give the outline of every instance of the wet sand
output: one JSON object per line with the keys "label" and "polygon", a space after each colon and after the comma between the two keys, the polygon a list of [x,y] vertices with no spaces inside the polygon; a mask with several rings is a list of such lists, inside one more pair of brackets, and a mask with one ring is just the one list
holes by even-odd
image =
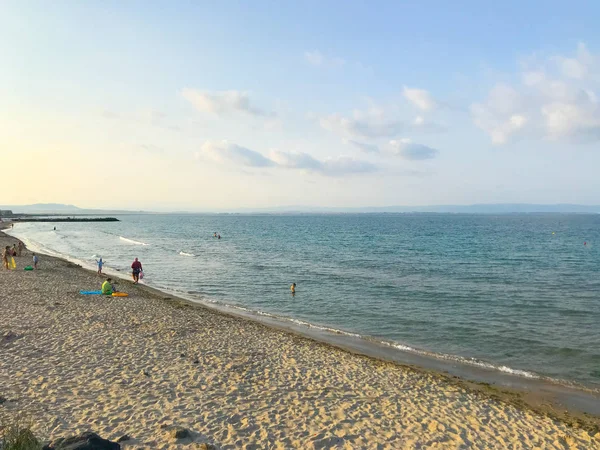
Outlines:
{"label": "wet sand", "polygon": [[[122,443],[124,448],[200,448],[201,443],[212,443],[218,448],[376,448],[587,449],[600,448],[600,431],[597,418],[560,410],[517,394],[355,354],[248,320],[222,314],[129,282],[119,280],[119,287],[131,295],[126,298],[79,295],[80,290],[98,290],[103,278],[68,262],[42,255],[40,271],[22,271],[32,258],[28,255],[17,259],[17,271],[0,270],[0,395],[8,400],[0,405],[0,416],[22,412],[32,419],[36,433],[45,440],[91,430],[112,441],[126,434],[133,439]],[[169,430],[172,426],[187,427],[192,437],[176,441]],[[0,245],[4,246],[16,240],[0,234]]]}

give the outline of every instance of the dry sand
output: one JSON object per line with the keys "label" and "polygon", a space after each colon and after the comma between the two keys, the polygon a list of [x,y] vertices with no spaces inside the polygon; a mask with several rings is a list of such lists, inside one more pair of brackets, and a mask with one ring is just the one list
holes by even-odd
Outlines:
{"label": "dry sand", "polygon": [[[209,442],[220,448],[316,448],[531,449],[600,449],[600,433],[570,426],[527,409],[514,406],[436,375],[356,355],[256,323],[185,304],[121,280],[120,287],[132,294],[127,298],[79,295],[80,289],[99,289],[101,277],[61,260],[41,255],[41,271],[30,272],[21,270],[32,257],[17,258],[17,271],[0,270],[0,395],[10,400],[0,405],[0,415],[22,412],[32,418],[36,433],[45,440],[91,430],[112,441],[128,433],[134,440],[122,443],[124,448],[200,448],[200,443]],[[191,429],[192,438],[176,441],[168,431],[173,425]],[[0,235],[2,247],[15,240]]]}

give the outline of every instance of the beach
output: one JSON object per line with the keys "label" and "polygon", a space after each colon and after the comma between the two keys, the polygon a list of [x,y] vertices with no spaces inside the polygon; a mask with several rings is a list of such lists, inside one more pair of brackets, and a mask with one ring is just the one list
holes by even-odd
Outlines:
{"label": "beach", "polygon": [[[131,294],[126,298],[79,295],[80,290],[98,290],[103,278],[64,260],[42,255],[40,271],[23,271],[31,259],[30,253],[17,259],[17,271],[0,270],[0,396],[6,400],[0,406],[0,417],[20,413],[31,418],[34,432],[45,441],[90,430],[113,441],[127,434],[131,439],[121,442],[122,448],[199,448],[207,442],[218,448],[348,448],[374,448],[589,449],[600,448],[600,432],[597,418],[556,411],[550,415],[495,391],[478,388],[445,376],[359,355],[244,319],[226,315],[120,279],[117,287]],[[191,433],[184,440],[173,437],[172,427],[183,427]],[[12,245],[16,240],[0,234],[0,245]]]}

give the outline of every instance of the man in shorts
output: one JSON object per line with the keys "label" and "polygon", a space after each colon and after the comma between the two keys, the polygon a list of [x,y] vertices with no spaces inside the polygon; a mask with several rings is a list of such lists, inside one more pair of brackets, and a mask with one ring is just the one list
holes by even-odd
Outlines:
{"label": "man in shorts", "polygon": [[139,262],[137,257],[135,259],[131,266],[132,270],[132,274],[134,282],[135,285],[139,282],[140,274],[142,271],[142,265],[140,261]]}

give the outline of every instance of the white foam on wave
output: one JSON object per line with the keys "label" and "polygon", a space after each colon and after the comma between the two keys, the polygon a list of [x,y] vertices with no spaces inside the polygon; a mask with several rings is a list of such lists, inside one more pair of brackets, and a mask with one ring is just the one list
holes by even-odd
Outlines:
{"label": "white foam on wave", "polygon": [[149,244],[131,239],[123,237],[124,236],[119,236],[119,239],[125,242],[136,245],[148,246]]}
{"label": "white foam on wave", "polygon": [[428,357],[433,358],[457,362],[462,364],[474,366],[490,370],[501,372],[532,379],[541,379],[542,377],[532,372],[518,369],[514,369],[503,365],[495,365],[491,363],[473,358],[468,358],[456,355],[451,355],[426,351],[413,348],[400,343],[381,341],[379,342],[385,345],[392,347],[405,352],[413,353]]}
{"label": "white foam on wave", "polygon": [[189,253],[182,251],[181,252],[180,250],[179,255],[183,256],[194,257],[197,255],[190,253]]}

